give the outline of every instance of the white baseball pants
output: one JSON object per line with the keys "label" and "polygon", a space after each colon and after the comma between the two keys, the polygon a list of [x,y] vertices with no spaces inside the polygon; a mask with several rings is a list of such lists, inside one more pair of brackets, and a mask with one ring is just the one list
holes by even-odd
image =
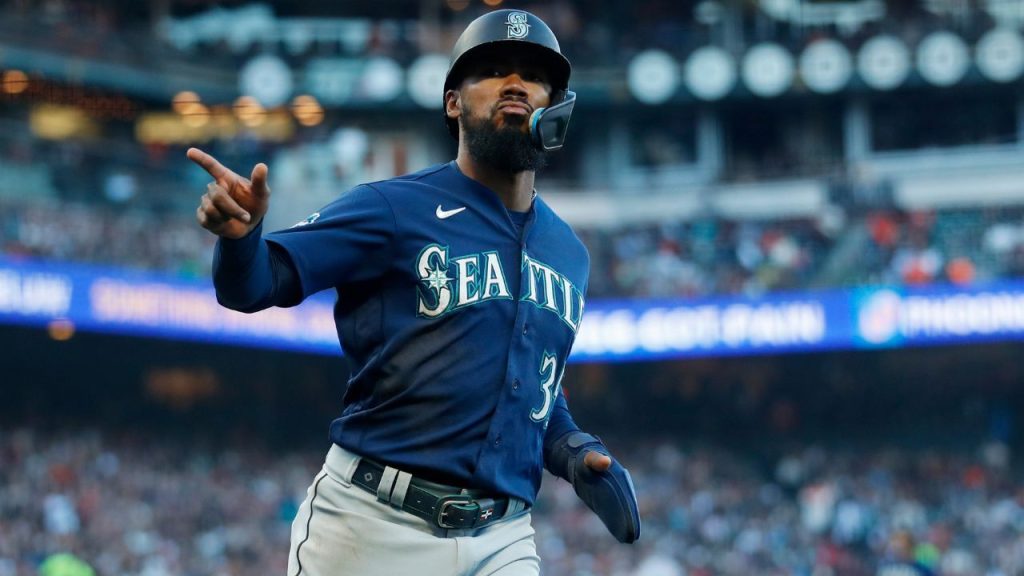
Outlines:
{"label": "white baseball pants", "polygon": [[313,481],[292,525],[288,570],[288,576],[538,576],[540,572],[530,513],[522,513],[476,530],[444,530],[418,517],[380,501],[373,495],[350,482],[360,457],[333,444],[323,468]]}

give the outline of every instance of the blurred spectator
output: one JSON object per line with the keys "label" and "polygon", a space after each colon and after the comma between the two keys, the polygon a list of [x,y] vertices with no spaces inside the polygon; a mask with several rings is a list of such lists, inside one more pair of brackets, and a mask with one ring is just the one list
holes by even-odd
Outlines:
{"label": "blurred spectator", "polygon": [[[578,234],[591,251],[592,264],[589,297],[692,297],[739,294],[754,296],[770,292],[869,284],[916,285],[943,282],[962,284],[1024,276],[1024,209],[1007,207],[999,210],[979,209],[908,215],[892,211],[870,213],[847,224],[846,233],[863,227],[865,246],[829,276],[823,273],[839,245],[831,232],[812,220],[736,221],[708,218],[686,223],[639,224],[617,229],[580,229]],[[192,215],[137,208],[54,201],[32,202],[0,199],[0,255],[111,265],[197,277],[208,276],[215,238],[194,224]]]}
{"label": "blurred spectator", "polygon": [[167,272],[187,276],[208,276],[215,238],[195,226],[192,216],[176,216],[145,210],[121,210],[74,203],[15,203],[0,201],[0,253],[15,257],[28,257],[119,266]]}
{"label": "blurred spectator", "polygon": [[[775,477],[766,475],[756,455],[705,444],[649,443],[618,439],[623,460],[634,473],[644,521],[644,537],[634,546],[616,546],[598,519],[581,504],[568,483],[547,476],[533,516],[545,574],[647,576],[839,573],[854,576],[902,574],[1018,574],[1024,572],[1024,506],[1021,499],[1022,469],[987,462],[988,447],[973,456],[949,449],[920,452],[881,447],[839,451],[799,445],[778,458]],[[0,431],[0,574],[89,574],[91,564],[98,574],[226,574],[282,573],[285,568],[290,521],[322,454],[302,451],[277,451],[255,446],[200,446],[181,438],[83,430],[61,433],[19,429]]]}

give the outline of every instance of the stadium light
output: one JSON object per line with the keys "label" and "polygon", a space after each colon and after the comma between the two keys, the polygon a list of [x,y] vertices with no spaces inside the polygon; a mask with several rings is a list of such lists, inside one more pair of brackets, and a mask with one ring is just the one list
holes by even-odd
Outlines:
{"label": "stadium light", "polygon": [[29,127],[33,135],[39,138],[53,140],[62,140],[95,136],[99,131],[99,127],[93,118],[82,108],[57,104],[39,104],[33,106],[29,114]]}
{"label": "stadium light", "polygon": [[834,39],[824,39],[812,42],[804,51],[800,57],[799,65],[801,77],[805,85],[814,92],[826,94],[834,93],[846,86],[852,75],[852,57],[844,45]]}
{"label": "stadium light", "polygon": [[28,76],[21,70],[12,69],[4,72],[2,76],[2,91],[8,94],[19,94],[23,92],[28,88],[29,80]]}
{"label": "stadium light", "polygon": [[629,64],[627,75],[629,88],[636,99],[646,104],[653,105],[664,103],[676,92],[679,84],[678,65],[674,58],[664,51],[651,49],[642,52],[634,57]]}
{"label": "stadium light", "polygon": [[924,79],[934,85],[942,87],[952,86],[962,79],[966,72],[969,64],[968,48],[960,37],[950,32],[941,31],[932,33],[925,38],[918,47],[917,62],[918,70]]}
{"label": "stadium light", "polygon": [[721,99],[734,88],[737,78],[737,74],[735,61],[731,55],[723,49],[715,46],[706,46],[698,49],[690,55],[684,66],[684,76],[687,87],[694,96],[700,99],[709,101]]}
{"label": "stadium light", "polygon": [[201,103],[201,99],[198,94],[192,91],[181,91],[174,96],[171,101],[172,110],[180,114],[190,105]]}
{"label": "stadium light", "polygon": [[911,68],[909,50],[905,44],[896,37],[884,35],[875,37],[867,41],[859,51],[857,64],[859,75],[866,84],[872,88],[879,90],[891,90],[902,84],[909,74]]}
{"label": "stadium light", "polygon": [[362,73],[360,84],[363,95],[369,99],[378,102],[391,101],[403,90],[403,70],[399,64],[390,58],[381,56],[372,58],[367,61]]}
{"label": "stadium light", "polygon": [[239,92],[255,97],[264,107],[272,108],[284,104],[293,91],[293,76],[291,68],[282,59],[272,55],[260,55],[251,60],[239,71]]}
{"label": "stadium light", "polygon": [[209,122],[210,116],[210,111],[206,106],[198,102],[193,102],[188,104],[184,104],[178,112],[182,117],[183,123],[190,127],[197,128],[204,126]]}
{"label": "stadium light", "polygon": [[986,33],[976,45],[976,59],[979,69],[984,76],[991,80],[1004,83],[1013,81],[1019,78],[1024,68],[1024,41],[1017,31],[1004,28],[997,28]]}
{"label": "stadium light", "polygon": [[744,83],[753,94],[763,97],[774,97],[784,92],[792,85],[795,67],[792,55],[778,44],[765,42],[757,45],[750,49],[744,57],[741,69],[741,75]]}
{"label": "stadium light", "polygon": [[442,91],[447,70],[448,62],[448,57],[440,54],[425,54],[414,61],[407,73],[407,89],[411,98],[420,106],[431,109],[439,109],[442,105],[442,98],[439,97]]}
{"label": "stadium light", "polygon": [[242,96],[235,100],[233,107],[236,117],[245,125],[249,127],[256,127],[264,123],[266,115],[266,111],[257,99],[251,96]]}
{"label": "stadium light", "polygon": [[59,318],[51,321],[47,326],[48,335],[55,341],[68,341],[74,336],[75,330],[75,325],[71,320],[64,318]]}
{"label": "stadium light", "polygon": [[292,102],[292,111],[297,121],[304,126],[310,127],[320,124],[324,118],[324,110],[317,100],[313,96],[307,95],[299,95],[294,98]]}

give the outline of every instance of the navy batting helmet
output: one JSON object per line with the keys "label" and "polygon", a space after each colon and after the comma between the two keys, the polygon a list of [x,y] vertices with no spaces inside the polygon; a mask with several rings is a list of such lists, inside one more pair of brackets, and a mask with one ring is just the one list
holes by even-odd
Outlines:
{"label": "navy batting helmet", "polygon": [[[575,93],[567,89],[572,67],[561,51],[557,39],[549,27],[538,17],[526,11],[505,9],[490,12],[477,18],[469,24],[454,46],[444,86],[444,93],[460,84],[464,78],[468,63],[477,57],[486,57],[496,49],[509,48],[530,54],[547,69],[551,86],[550,106],[534,110],[530,123],[531,134],[536,145],[544,150],[554,150],[562,147],[575,99]],[[445,115],[445,121],[450,134],[457,139],[459,134],[458,121]]]}

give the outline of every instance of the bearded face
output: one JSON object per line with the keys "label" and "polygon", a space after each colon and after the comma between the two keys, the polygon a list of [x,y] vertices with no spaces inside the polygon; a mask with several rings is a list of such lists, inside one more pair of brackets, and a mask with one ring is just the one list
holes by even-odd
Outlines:
{"label": "bearded face", "polygon": [[537,171],[546,165],[547,157],[544,151],[536,147],[532,141],[528,126],[530,118],[529,114],[509,113],[506,109],[507,101],[498,100],[484,113],[479,113],[464,100],[460,106],[461,113],[459,118],[460,128],[465,136],[465,143],[471,156],[480,163],[504,172],[517,173],[525,171]]}

